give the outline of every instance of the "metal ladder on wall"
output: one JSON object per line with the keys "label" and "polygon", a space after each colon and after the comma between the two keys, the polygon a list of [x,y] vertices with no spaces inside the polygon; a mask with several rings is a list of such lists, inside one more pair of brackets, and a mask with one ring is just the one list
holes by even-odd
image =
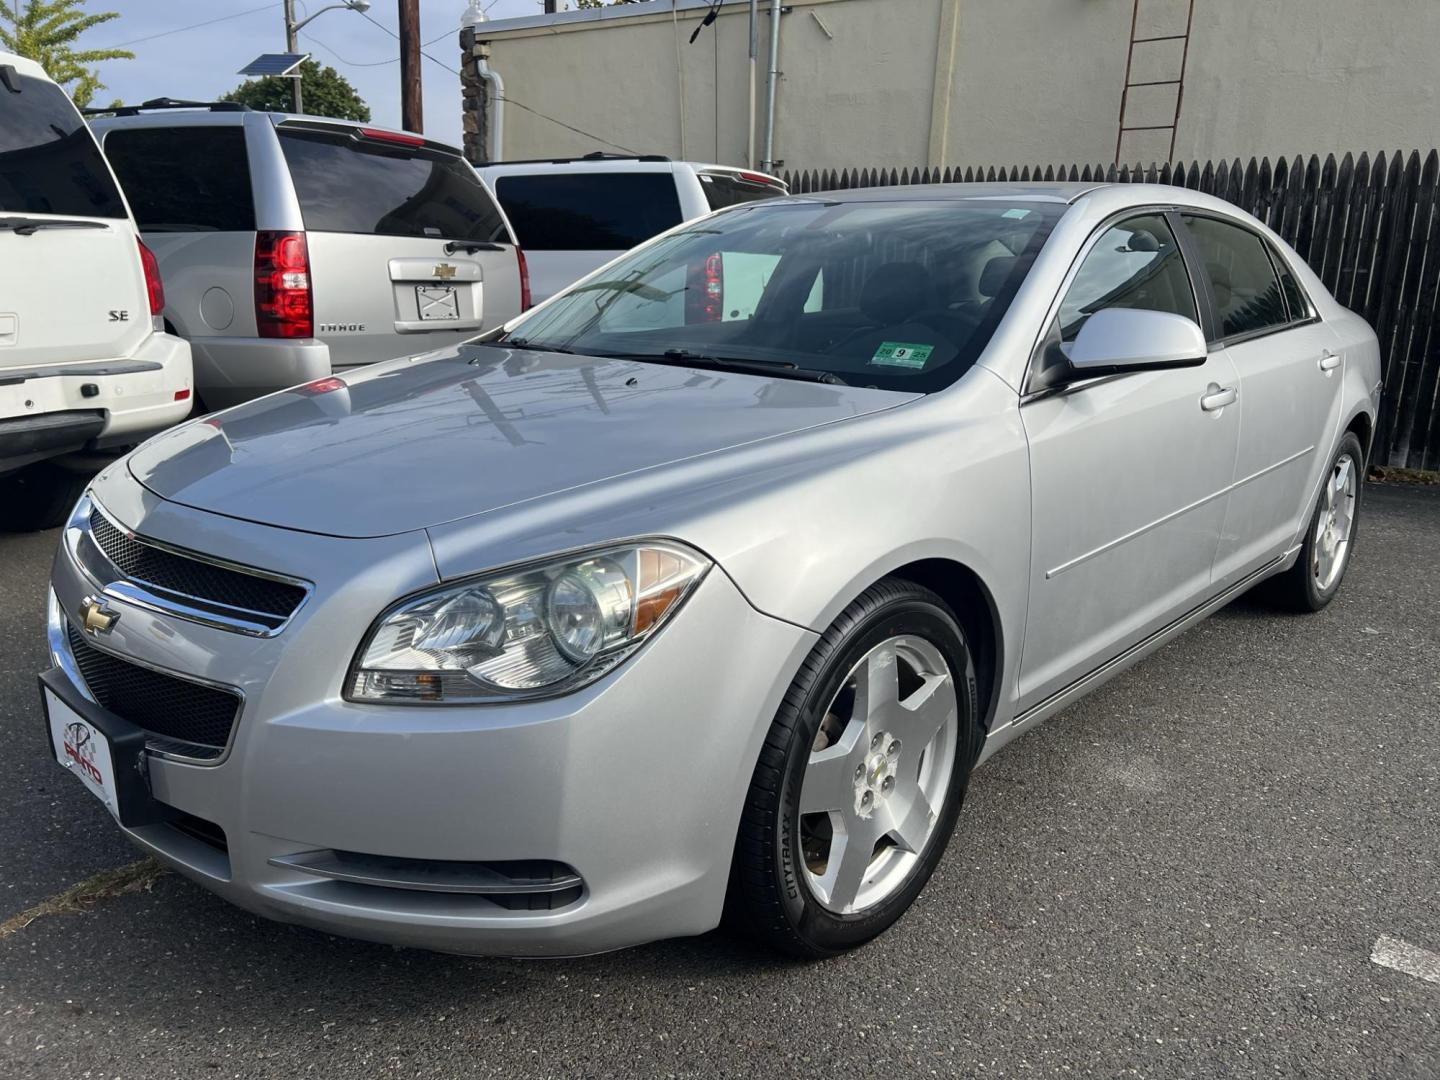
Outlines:
{"label": "metal ladder on wall", "polygon": [[[1168,131],[1170,136],[1166,161],[1173,161],[1178,123],[1181,108],[1195,0],[1187,0],[1184,33],[1136,37],[1142,0],[1134,0],[1116,144],[1115,165],[1121,164],[1121,153],[1125,135],[1130,132],[1147,131]],[[1135,87],[1172,86],[1176,89],[1173,114],[1168,124],[1127,125],[1127,112],[1131,104],[1130,92]],[[1179,70],[1175,78],[1152,79],[1132,81],[1136,45],[1181,41]]]}

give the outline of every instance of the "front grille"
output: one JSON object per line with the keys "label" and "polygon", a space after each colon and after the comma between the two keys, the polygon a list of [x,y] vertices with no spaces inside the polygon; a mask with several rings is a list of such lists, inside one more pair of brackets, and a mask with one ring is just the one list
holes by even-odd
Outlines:
{"label": "front grille", "polygon": [[152,749],[203,759],[219,757],[227,746],[240,703],[239,695],[138,666],[92,646],[81,632],[67,622],[68,643],[78,669],[91,695],[102,707],[151,734]]}
{"label": "front grille", "polygon": [[291,616],[306,597],[305,587],[221,567],[147,544],[123,532],[96,508],[90,515],[90,534],[95,544],[113,566],[125,577],[182,595],[283,620]]}

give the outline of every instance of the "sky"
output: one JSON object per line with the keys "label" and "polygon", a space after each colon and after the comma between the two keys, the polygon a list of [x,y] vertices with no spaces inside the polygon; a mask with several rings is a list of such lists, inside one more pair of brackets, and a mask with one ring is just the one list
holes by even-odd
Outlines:
{"label": "sky", "polygon": [[[117,99],[132,103],[163,96],[210,101],[244,81],[236,72],[261,53],[285,51],[283,4],[278,0],[87,0],[88,11],[118,11],[121,17],[89,32],[81,41],[82,48],[125,47],[134,52],[137,59],[110,61],[99,66],[107,88],[96,95],[97,105]],[[339,9],[322,14],[301,32],[300,48],[347,77],[371,108],[375,123],[385,126],[400,127],[398,41],[354,11]],[[425,134],[458,146],[461,135],[459,79],[452,69],[459,67],[458,30],[468,0],[420,0],[422,40],[436,60],[422,59]],[[539,13],[540,0],[487,0],[491,19]],[[373,0],[368,16],[393,33],[397,26],[397,0]],[[297,0],[299,19],[336,0]]]}

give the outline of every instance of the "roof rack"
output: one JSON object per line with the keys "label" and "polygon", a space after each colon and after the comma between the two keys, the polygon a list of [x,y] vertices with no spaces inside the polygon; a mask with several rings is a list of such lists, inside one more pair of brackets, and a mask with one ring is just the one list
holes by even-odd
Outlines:
{"label": "roof rack", "polygon": [[242,103],[221,101],[209,102],[182,100],[163,97],[149,100],[137,105],[127,105],[81,109],[82,115],[89,116],[112,115],[117,117],[139,115],[142,111],[172,109],[207,109],[213,112],[238,112],[251,111],[249,106]]}
{"label": "roof rack", "polygon": [[572,157],[521,159],[513,159],[484,163],[492,165],[563,164],[579,162],[598,161],[670,162],[672,159],[665,155],[651,154],[617,154],[599,151],[595,151],[590,153]]}

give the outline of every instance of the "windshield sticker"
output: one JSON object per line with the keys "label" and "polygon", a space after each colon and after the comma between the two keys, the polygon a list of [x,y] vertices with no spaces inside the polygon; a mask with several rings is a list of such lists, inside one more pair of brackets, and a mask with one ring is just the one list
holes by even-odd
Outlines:
{"label": "windshield sticker", "polygon": [[934,350],[934,346],[923,344],[892,342],[882,342],[871,359],[871,364],[918,369],[923,368]]}
{"label": "windshield sticker", "polygon": [[1027,209],[1013,208],[1003,212],[1002,217],[1010,219],[1022,220],[1032,212]]}

